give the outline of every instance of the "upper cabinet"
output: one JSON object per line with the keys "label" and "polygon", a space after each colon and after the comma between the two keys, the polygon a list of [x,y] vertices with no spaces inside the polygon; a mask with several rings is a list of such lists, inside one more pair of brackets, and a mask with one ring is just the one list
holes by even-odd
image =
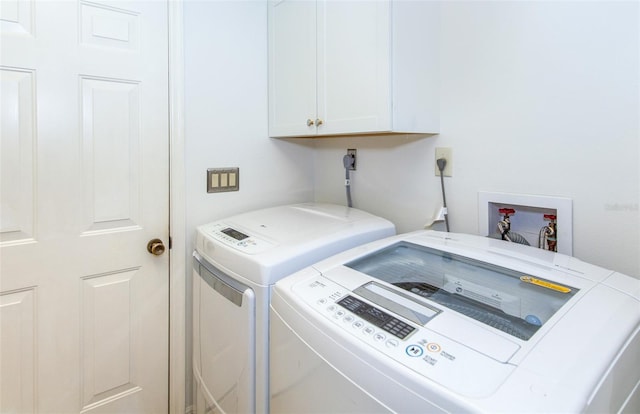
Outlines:
{"label": "upper cabinet", "polygon": [[437,133],[439,126],[438,72],[439,68],[438,56],[439,12],[437,2],[421,1],[328,1],[269,0],[269,132],[272,137],[288,137],[383,133]]}

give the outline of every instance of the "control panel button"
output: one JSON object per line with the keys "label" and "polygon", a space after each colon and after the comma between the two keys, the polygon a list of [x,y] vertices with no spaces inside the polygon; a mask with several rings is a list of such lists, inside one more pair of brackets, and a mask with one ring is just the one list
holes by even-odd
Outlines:
{"label": "control panel button", "polygon": [[398,347],[399,343],[396,339],[390,339],[385,342],[386,346],[390,348],[394,348]]}
{"label": "control panel button", "polygon": [[407,346],[406,351],[407,355],[411,356],[412,357],[419,357],[423,355],[424,351],[422,347],[414,344],[412,345]]}
{"label": "control panel button", "polygon": [[427,349],[429,352],[433,352],[436,353],[441,351],[441,348],[439,344],[435,343],[428,343],[427,345]]}

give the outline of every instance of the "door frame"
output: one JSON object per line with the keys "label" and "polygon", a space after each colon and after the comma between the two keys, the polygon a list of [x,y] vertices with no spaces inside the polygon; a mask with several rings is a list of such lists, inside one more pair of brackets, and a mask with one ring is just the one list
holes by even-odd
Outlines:
{"label": "door frame", "polygon": [[184,143],[184,55],[183,0],[168,0],[168,6],[169,86],[169,172],[169,230],[170,238],[169,261],[169,389],[168,413],[181,414],[186,412],[186,242],[186,227]]}

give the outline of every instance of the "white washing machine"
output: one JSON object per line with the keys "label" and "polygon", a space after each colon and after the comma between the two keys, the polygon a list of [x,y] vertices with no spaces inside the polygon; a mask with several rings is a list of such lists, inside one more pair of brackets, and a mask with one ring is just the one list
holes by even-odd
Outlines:
{"label": "white washing machine", "polygon": [[605,413],[640,413],[640,281],[560,254],[477,236],[421,231],[369,243],[315,264],[279,281],[273,289],[271,303],[271,413],[525,413]]}
{"label": "white washing machine", "polygon": [[395,234],[395,227],[391,222],[363,211],[338,205],[309,203],[276,207],[241,214],[198,227],[193,276],[193,368],[196,385],[196,411],[200,413],[268,413],[268,307],[271,287],[277,280],[324,258],[365,243]]}

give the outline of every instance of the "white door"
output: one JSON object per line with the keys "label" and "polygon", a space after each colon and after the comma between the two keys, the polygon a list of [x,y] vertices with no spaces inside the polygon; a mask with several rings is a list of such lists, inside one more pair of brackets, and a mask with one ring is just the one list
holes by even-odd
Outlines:
{"label": "white door", "polygon": [[0,245],[0,413],[144,412],[157,414],[168,410],[168,252],[158,256],[147,253],[147,241],[158,238],[168,245],[168,158],[167,3],[162,1],[117,2],[113,1],[49,1],[1,0],[0,5],[1,56]]}

